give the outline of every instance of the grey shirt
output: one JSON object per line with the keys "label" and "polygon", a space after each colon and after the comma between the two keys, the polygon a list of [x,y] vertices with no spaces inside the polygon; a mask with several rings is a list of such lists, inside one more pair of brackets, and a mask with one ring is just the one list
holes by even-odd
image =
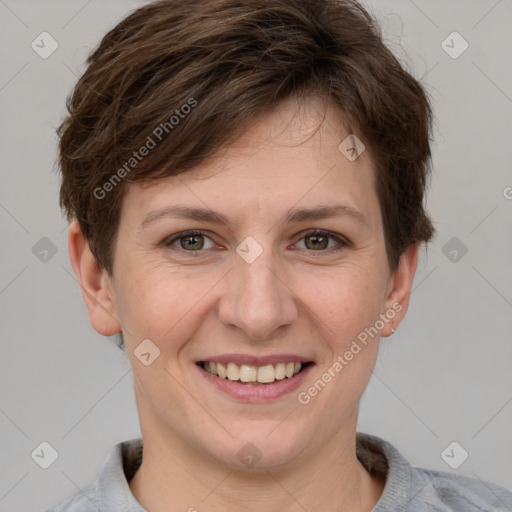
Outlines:
{"label": "grey shirt", "polygon": [[[357,432],[356,454],[358,458],[370,473],[380,473],[386,475],[386,482],[381,498],[371,512],[512,512],[512,491],[498,485],[452,473],[414,467],[389,443],[375,436]],[[104,461],[97,480],[45,512],[145,512],[145,510],[133,496],[128,483],[139,467],[142,459],[142,444],[140,438],[116,444]]]}

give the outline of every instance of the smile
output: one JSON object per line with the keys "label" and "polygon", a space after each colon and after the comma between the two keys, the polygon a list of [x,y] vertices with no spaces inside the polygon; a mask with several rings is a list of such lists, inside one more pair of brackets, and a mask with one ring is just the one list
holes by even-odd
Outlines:
{"label": "smile", "polygon": [[289,379],[300,372],[307,363],[295,362],[282,362],[275,364],[270,364],[259,366],[244,364],[239,365],[233,362],[221,363],[207,361],[203,361],[199,363],[202,368],[208,372],[223,379],[227,379],[231,381],[249,384],[270,384],[280,380]]}
{"label": "smile", "polygon": [[303,383],[309,373],[315,367],[315,363],[301,357],[291,355],[277,355],[265,357],[253,357],[240,354],[219,356],[220,361],[205,360],[197,361],[196,366],[203,377],[213,388],[241,402],[252,403],[259,403],[277,400],[284,397],[297,390]]}

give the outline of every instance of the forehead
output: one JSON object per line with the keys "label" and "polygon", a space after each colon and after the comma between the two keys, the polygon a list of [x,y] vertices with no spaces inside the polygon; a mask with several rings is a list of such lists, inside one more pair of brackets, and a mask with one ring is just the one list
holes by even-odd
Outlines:
{"label": "forehead", "polygon": [[[221,149],[194,169],[147,184],[130,184],[125,193],[122,216],[128,216],[134,221],[146,216],[152,211],[177,203],[235,213],[261,212],[276,215],[296,204],[301,206],[342,203],[357,210],[365,210],[368,216],[375,217],[374,209],[377,202],[372,164],[369,152],[365,151],[356,159],[351,161],[339,146],[350,134],[344,126],[341,112],[331,105],[327,110],[321,102],[315,101],[305,104],[290,99],[271,112],[261,114],[235,143]],[[135,210],[139,218],[134,218]]]}

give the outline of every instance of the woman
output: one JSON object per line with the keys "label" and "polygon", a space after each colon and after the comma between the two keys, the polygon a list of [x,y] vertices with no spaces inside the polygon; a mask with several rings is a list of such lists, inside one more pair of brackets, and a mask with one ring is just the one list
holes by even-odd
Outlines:
{"label": "woman", "polygon": [[70,257],[95,329],[106,337],[119,334],[132,366],[142,439],[117,444],[106,459],[97,481],[50,510],[150,511],[187,510],[328,510],[345,511],[510,510],[512,493],[502,487],[447,473],[412,467],[392,445],[376,437],[356,432],[358,406],[376,361],[380,338],[392,335],[407,312],[420,244],[430,242],[435,231],[423,205],[429,170],[431,109],[424,91],[385,47],[372,17],[355,1],[315,0],[163,0],[140,8],[112,29],[93,53],[69,103],[69,114],[60,128],[61,204],[72,223],[69,234]]}

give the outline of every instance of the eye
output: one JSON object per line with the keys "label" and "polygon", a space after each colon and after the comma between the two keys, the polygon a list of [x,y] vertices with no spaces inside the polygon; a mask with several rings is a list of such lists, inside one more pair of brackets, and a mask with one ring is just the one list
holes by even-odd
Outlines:
{"label": "eye", "polygon": [[[172,246],[178,241],[178,248],[188,252],[196,252],[202,249],[211,249],[214,245],[212,241],[204,232],[196,230],[183,232],[167,239],[163,243],[164,246]],[[206,239],[210,241],[210,245],[204,243]]]}
{"label": "eye", "polygon": [[[332,250],[337,250],[349,245],[349,243],[343,238],[328,231],[316,229],[315,230],[311,230],[305,233],[301,239],[305,241],[305,249],[315,252],[329,252]],[[329,239],[335,241],[335,244],[329,246]]]}
{"label": "eye", "polygon": [[[342,237],[328,231],[318,229],[314,229],[304,233],[300,241],[305,240],[304,246],[298,248],[313,252],[329,252],[337,250],[350,245],[348,241]],[[177,249],[187,252],[200,252],[204,249],[212,249],[215,244],[203,231],[197,230],[182,232],[165,239],[162,243],[163,246],[168,247],[176,246]],[[335,244],[329,244],[329,240],[335,241]]]}

